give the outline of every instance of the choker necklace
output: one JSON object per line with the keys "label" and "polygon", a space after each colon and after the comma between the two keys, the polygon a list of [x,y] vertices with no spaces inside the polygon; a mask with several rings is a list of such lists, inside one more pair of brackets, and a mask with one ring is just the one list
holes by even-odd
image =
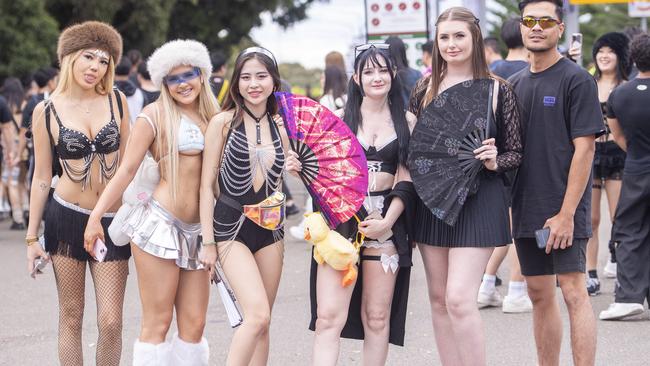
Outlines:
{"label": "choker necklace", "polygon": [[242,108],[250,117],[254,119],[255,123],[256,131],[256,141],[257,145],[261,145],[262,141],[261,140],[261,127],[260,122],[262,118],[266,115],[267,115],[267,112],[264,112],[260,117],[256,117],[246,106],[242,104]]}

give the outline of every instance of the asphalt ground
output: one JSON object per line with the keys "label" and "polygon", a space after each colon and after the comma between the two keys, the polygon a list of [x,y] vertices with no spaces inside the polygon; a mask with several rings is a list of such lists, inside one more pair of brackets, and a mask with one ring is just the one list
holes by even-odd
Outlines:
{"label": "asphalt ground", "polygon": [[[53,273],[50,265],[36,280],[31,279],[26,271],[24,232],[9,231],[9,222],[5,220],[0,225],[0,365],[14,365],[29,366],[58,365],[57,346],[58,303]],[[296,240],[287,234],[282,280],[272,316],[270,365],[310,365],[313,334],[307,328],[309,320],[309,273],[310,249],[307,242]],[[405,347],[390,346],[388,365],[440,365],[434,340],[425,278],[421,259],[416,249],[411,279]],[[536,365],[531,314],[503,314],[499,307],[481,310],[486,332],[488,365]],[[643,315],[627,321],[617,322],[598,321],[597,365],[610,366],[641,366],[650,364],[650,323],[647,310]],[[232,333],[216,291],[212,291],[205,332],[211,350],[210,365],[224,365]],[[131,262],[124,307],[124,320],[122,365],[130,365],[134,340],[138,337],[141,314],[134,266]],[[94,354],[97,337],[95,300],[90,274],[86,275],[86,305],[83,330],[84,359],[87,365],[94,365]],[[361,365],[362,342],[353,340],[342,340],[339,365]],[[602,278],[601,282],[602,294],[591,298],[596,316],[613,301],[614,280]],[[567,311],[561,300],[564,334],[562,342],[561,365],[572,365],[569,341],[569,327]],[[304,190],[294,181],[290,181],[298,206],[302,205],[305,195]],[[608,253],[605,240],[601,243],[599,273],[605,263]],[[600,229],[601,238],[608,238],[610,227],[605,221]],[[507,264],[498,273],[503,280],[508,278]],[[301,214],[288,219],[289,227],[299,222]],[[505,295],[507,288],[507,282],[498,289]],[[604,203],[602,217],[608,217]],[[176,330],[173,324],[168,337]]]}

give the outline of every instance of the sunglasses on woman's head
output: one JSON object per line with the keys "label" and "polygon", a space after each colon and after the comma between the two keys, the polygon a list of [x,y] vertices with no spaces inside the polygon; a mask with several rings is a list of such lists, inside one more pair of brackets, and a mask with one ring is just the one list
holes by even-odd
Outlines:
{"label": "sunglasses on woman's head", "polygon": [[371,48],[375,48],[381,50],[388,50],[390,45],[385,43],[369,43],[367,44],[359,45],[355,47],[355,58],[356,58],[362,53],[367,50]]}
{"label": "sunglasses on woman's head", "polygon": [[171,74],[164,77],[163,81],[165,85],[177,85],[183,83],[185,83],[198,77],[201,75],[199,67],[193,67],[192,70],[177,74]]}
{"label": "sunglasses on woman's head", "polygon": [[553,27],[562,22],[551,17],[545,17],[537,18],[530,16],[525,16],[520,19],[521,24],[528,28],[533,29],[537,23],[543,29],[548,29]]}

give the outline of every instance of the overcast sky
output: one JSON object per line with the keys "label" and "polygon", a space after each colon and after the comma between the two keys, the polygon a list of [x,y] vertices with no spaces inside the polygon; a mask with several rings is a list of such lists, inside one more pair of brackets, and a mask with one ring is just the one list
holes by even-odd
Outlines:
{"label": "overcast sky", "polygon": [[[348,57],[350,48],[365,41],[364,6],[364,0],[332,0],[324,3],[316,2],[308,8],[308,18],[285,30],[272,22],[269,14],[262,14],[264,24],[251,32],[252,38],[261,45],[269,49],[273,52],[280,63],[287,62],[298,62],[307,67],[324,67],[324,58],[327,53],[335,49]],[[461,0],[441,0],[441,7],[445,8],[449,6],[460,5]]]}

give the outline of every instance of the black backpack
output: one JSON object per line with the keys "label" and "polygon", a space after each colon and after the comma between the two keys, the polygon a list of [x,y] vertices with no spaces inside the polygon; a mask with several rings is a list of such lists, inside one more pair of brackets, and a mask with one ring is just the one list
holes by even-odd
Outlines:
{"label": "black backpack", "polygon": [[[52,157],[52,176],[54,177],[55,175],[59,177],[63,174],[63,169],[59,160],[58,154],[56,150],[53,138],[51,133],[50,122],[50,117],[51,111],[50,104],[46,101],[45,108],[45,121],[50,141]],[[118,108],[120,118],[120,122],[123,117],[123,109],[121,97],[117,89],[115,87],[113,90]]]}

